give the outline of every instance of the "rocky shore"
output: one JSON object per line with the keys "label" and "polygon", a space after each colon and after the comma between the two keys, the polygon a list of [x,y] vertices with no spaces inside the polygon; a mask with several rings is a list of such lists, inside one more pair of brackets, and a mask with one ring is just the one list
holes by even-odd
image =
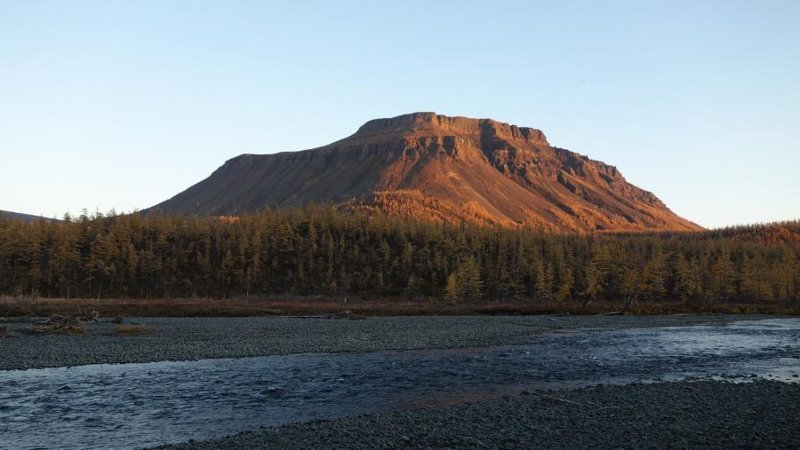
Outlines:
{"label": "rocky shore", "polygon": [[[558,390],[513,390],[509,394],[424,407],[390,408],[385,412],[262,428],[206,441],[190,441],[164,448],[193,449],[240,448],[738,448],[799,448],[800,444],[800,383],[765,381],[749,372],[737,358],[729,368],[739,382],[700,380],[604,385]],[[581,333],[586,331],[710,325],[709,330],[725,328],[733,322],[773,318],[762,316],[696,315],[652,316],[401,317],[384,317],[354,320],[325,317],[196,318],[138,318],[123,321],[123,327],[106,318],[82,325],[81,332],[42,333],[39,319],[0,320],[0,374],[8,370],[79,365],[300,354],[351,353],[477,347],[489,347],[538,342],[537,364],[578,345],[599,350],[614,333]],[[630,371],[636,380],[656,379],[664,368],[651,358],[660,353],[650,348],[650,362],[636,358]],[[783,354],[787,361],[798,361],[795,332],[790,330],[780,349],[762,348],[764,355]],[[576,373],[547,364],[548,370],[563,370],[564,377],[547,376],[542,379],[566,380],[585,375],[595,362],[585,362]],[[713,352],[701,351],[691,359],[702,368],[720,358]],[[775,326],[776,320],[752,324],[755,337]],[[513,353],[492,361],[508,369],[516,357]],[[597,376],[603,378],[618,372],[598,365]],[[794,380],[798,375],[791,362],[783,379]],[[686,327],[659,331],[686,337]],[[460,358],[446,355],[442,362],[452,364]],[[181,442],[166,437],[149,442]],[[414,375],[393,370],[397,376]],[[392,356],[384,353],[376,361]]]}
{"label": "rocky shore", "polygon": [[749,383],[731,383],[719,381],[699,381],[595,387],[562,391],[538,391],[494,401],[487,401],[449,407],[306,423],[258,430],[207,442],[192,442],[163,448],[180,449],[338,448],[361,449],[400,448],[778,448],[800,448],[800,384],[760,381]]}

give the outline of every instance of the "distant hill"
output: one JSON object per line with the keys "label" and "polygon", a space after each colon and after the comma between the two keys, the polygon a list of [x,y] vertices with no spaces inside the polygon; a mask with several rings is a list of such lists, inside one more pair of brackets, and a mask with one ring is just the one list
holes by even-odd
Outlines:
{"label": "distant hill", "polygon": [[0,210],[0,217],[17,220],[25,222],[32,222],[40,220],[45,220],[52,221],[58,219],[47,218],[42,216],[38,216],[21,213]]}
{"label": "distant hill", "polygon": [[769,245],[780,244],[800,244],[800,220],[794,220],[760,224],[738,225],[708,230],[701,233],[659,233],[658,235],[665,238],[674,237],[683,237],[695,240],[710,240],[727,239],[756,242]]}
{"label": "distant hill", "polygon": [[351,136],[323,147],[310,150],[263,155],[245,154],[229,160],[208,178],[149,210],[183,214],[229,216],[257,212],[268,207],[290,207],[316,203],[334,204],[345,210],[356,210],[415,219],[456,223],[463,221],[481,224],[507,226],[527,225],[551,231],[696,231],[702,227],[673,213],[653,194],[628,183],[617,168],[568,150],[552,146],[540,130],[501,123],[493,120],[443,116],[432,113],[414,113],[396,117],[369,121]]}

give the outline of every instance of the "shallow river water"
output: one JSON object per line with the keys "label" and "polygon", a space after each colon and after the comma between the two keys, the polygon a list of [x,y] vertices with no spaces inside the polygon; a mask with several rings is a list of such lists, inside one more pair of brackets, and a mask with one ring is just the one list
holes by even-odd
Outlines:
{"label": "shallow river water", "polygon": [[743,380],[762,378],[797,382],[800,375],[800,318],[734,322],[727,325],[549,333],[529,345],[440,350],[394,351],[360,354],[311,354],[194,361],[82,366],[65,368],[0,371],[0,448],[130,448],[218,437],[258,427],[420,407],[437,406],[510,394],[526,389],[548,389],[614,383],[666,381],[700,378]]}

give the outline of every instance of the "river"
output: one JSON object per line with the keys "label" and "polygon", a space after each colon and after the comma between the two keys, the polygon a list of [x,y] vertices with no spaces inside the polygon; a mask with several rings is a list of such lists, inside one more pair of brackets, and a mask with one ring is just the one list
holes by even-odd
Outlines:
{"label": "river", "polygon": [[17,449],[36,448],[131,448],[219,437],[258,427],[424,407],[433,407],[518,393],[522,390],[567,388],[599,384],[710,379],[749,380],[763,378],[797,383],[800,372],[800,319],[769,319],[731,323],[726,325],[582,331],[543,334],[534,344],[440,350],[393,351],[357,354],[306,354],[177,362],[90,365],[64,368],[0,371],[0,447]]}

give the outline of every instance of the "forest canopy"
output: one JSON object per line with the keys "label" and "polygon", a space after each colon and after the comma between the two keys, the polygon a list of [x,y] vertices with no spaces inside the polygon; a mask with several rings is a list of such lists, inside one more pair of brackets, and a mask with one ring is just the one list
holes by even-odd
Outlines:
{"label": "forest canopy", "polygon": [[549,302],[605,300],[632,302],[639,300],[696,302],[705,305],[721,302],[783,302],[800,300],[800,247],[797,222],[696,233],[629,235],[589,234],[550,234],[533,230],[427,223],[371,215],[343,213],[329,207],[321,206],[290,210],[272,210],[251,216],[206,218],[157,215],[85,215],[60,222],[45,220],[29,223],[0,218],[0,294],[72,298],[164,298],[321,295],[419,299],[433,298],[459,302],[478,300],[510,300],[524,302]]}

